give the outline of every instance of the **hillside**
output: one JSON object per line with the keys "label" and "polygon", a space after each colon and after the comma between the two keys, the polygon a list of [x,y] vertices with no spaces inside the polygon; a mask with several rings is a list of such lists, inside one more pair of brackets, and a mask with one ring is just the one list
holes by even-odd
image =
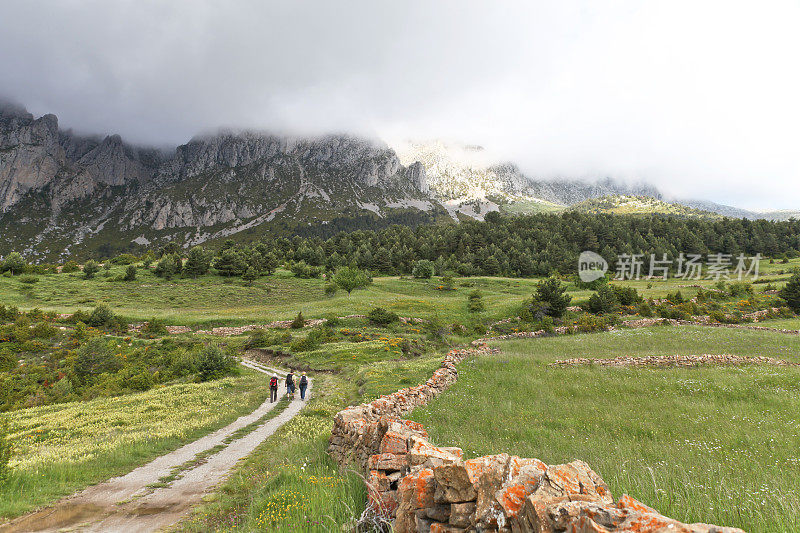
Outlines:
{"label": "hillside", "polygon": [[402,165],[392,150],[377,142],[341,135],[312,138],[295,138],[260,132],[221,132],[212,136],[194,138],[171,153],[126,145],[119,136],[82,137],[60,129],[54,114],[35,119],[23,109],[5,104],[0,109],[0,254],[15,248],[31,256],[50,257],[91,250],[108,254],[176,240],[189,245],[250,231],[265,232],[260,226],[271,221],[271,229],[289,231],[312,223],[325,224],[336,219],[368,215],[375,219],[384,217],[407,223],[433,220],[447,213],[426,194],[424,171],[420,164]]}
{"label": "hillside", "polygon": [[719,214],[689,207],[680,204],[667,202],[654,198],[642,196],[611,195],[584,201],[570,207],[570,210],[586,213],[628,215],[645,215],[658,214],[685,218],[717,219],[722,218]]}

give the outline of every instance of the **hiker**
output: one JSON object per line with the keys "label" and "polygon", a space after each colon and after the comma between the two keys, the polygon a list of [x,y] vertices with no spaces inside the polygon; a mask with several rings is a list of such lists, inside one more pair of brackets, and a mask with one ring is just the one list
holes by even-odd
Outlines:
{"label": "hiker", "polygon": [[308,379],[306,375],[306,372],[303,372],[301,377],[299,381],[299,385],[301,400],[305,400],[305,394],[308,384]]}
{"label": "hiker", "polygon": [[293,399],[295,386],[294,377],[293,372],[290,370],[286,377],[285,383],[287,392],[287,396],[291,399]]}
{"label": "hiker", "polygon": [[278,390],[278,377],[275,375],[273,375],[269,382],[270,388],[270,400],[272,404],[277,400]]}

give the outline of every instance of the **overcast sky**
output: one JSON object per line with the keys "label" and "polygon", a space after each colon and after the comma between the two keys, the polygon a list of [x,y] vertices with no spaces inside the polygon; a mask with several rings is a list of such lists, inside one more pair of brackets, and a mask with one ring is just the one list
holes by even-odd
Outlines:
{"label": "overcast sky", "polygon": [[61,126],[85,132],[118,133],[131,142],[179,145],[198,133],[225,126],[305,133],[348,131],[390,139],[438,137],[483,145],[514,161],[533,177],[610,177],[652,183],[677,197],[699,197],[750,208],[800,208],[800,2],[606,1],[345,1],[156,1],[0,0],[0,93],[17,100],[35,114],[57,113]]}

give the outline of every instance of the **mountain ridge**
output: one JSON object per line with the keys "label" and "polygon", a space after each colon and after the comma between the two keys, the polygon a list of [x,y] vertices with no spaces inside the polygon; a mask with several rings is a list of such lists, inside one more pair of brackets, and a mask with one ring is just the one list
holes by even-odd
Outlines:
{"label": "mountain ridge", "polygon": [[[482,217],[494,209],[515,213],[560,211],[581,202],[610,196],[664,198],[656,188],[644,183],[631,185],[608,178],[591,183],[574,180],[536,180],[524,175],[514,163],[493,161],[480,146],[448,144],[440,141],[393,144],[342,134],[303,137],[248,130],[225,130],[193,137],[187,143],[168,149],[130,145],[118,135],[81,135],[59,128],[57,116],[49,114],[36,118],[16,103],[0,102],[0,254],[17,249],[33,257],[50,258],[85,252],[108,254],[176,241],[187,246],[229,237],[252,238],[265,234],[293,234],[312,226],[350,227],[349,219],[367,227],[394,222],[409,224]],[[749,218],[756,215],[739,209],[735,213]],[[712,208],[736,210],[706,201]]]}

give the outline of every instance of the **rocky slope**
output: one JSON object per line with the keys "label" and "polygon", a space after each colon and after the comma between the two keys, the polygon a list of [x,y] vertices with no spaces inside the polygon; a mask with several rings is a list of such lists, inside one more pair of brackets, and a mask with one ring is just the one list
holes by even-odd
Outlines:
{"label": "rocky slope", "polygon": [[425,169],[430,191],[439,199],[451,205],[461,205],[478,202],[491,203],[502,205],[522,203],[532,211],[545,211],[608,195],[631,195],[646,196],[661,199],[661,193],[652,186],[644,184],[632,185],[607,179],[591,183],[575,180],[541,180],[528,177],[513,163],[501,161],[479,146],[450,143],[437,140],[427,142],[405,141],[391,144],[403,164],[409,164],[416,161],[421,162]]}
{"label": "rocky slope", "polygon": [[259,132],[224,132],[194,139],[170,153],[127,145],[118,136],[86,137],[59,130],[56,116],[50,114],[37,119],[18,106],[2,104],[0,114],[0,254],[12,249],[26,251],[30,256],[52,257],[72,252],[98,250],[105,254],[176,239],[188,245],[249,231],[264,232],[263,224],[274,221],[285,229],[371,213],[377,218],[414,217],[424,221],[447,213],[427,195],[424,168],[418,163],[403,166],[394,152],[383,144],[342,135],[313,138],[294,138]]}

